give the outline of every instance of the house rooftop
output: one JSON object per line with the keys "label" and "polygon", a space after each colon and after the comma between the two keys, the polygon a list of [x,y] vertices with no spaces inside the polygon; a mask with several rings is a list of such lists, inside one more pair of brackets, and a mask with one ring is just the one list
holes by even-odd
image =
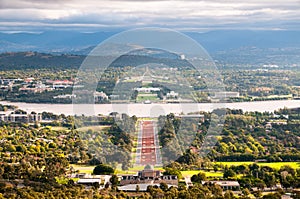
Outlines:
{"label": "house rooftop", "polygon": [[[137,185],[139,186],[139,191],[147,191],[147,187],[150,186],[158,186],[159,188],[160,184],[129,184],[128,185],[120,186],[119,185],[118,190],[123,191],[136,191],[136,189]],[[173,186],[174,187],[178,187],[175,185],[168,185],[169,188]]]}
{"label": "house rooftop", "polygon": [[79,179],[77,183],[80,184],[84,184],[97,183],[101,183],[101,179],[99,178],[81,178],[83,179]]}
{"label": "house rooftop", "polygon": [[202,181],[202,184],[211,183],[219,185],[222,187],[227,186],[240,186],[239,182],[237,181]]}

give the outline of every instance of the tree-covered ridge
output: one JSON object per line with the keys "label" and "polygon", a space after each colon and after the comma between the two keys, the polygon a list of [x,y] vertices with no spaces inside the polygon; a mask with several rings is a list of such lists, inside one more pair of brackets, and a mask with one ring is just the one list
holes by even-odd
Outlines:
{"label": "tree-covered ridge", "polygon": [[15,70],[36,69],[40,69],[44,68],[49,69],[78,69],[80,66],[85,57],[86,56],[78,55],[65,55],[67,54],[56,55],[44,53],[32,52],[13,52],[9,53],[4,53],[0,54],[0,66],[1,70]]}

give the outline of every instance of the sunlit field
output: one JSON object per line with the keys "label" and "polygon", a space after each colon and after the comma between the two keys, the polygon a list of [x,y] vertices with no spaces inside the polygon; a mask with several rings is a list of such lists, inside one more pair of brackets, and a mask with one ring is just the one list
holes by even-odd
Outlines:
{"label": "sunlit field", "polygon": [[206,177],[223,177],[223,173],[221,172],[210,172],[198,170],[193,170],[191,171],[181,171],[182,176],[185,177],[190,177],[199,173],[200,172],[205,173],[206,175]]}
{"label": "sunlit field", "polygon": [[[300,168],[300,162],[277,162],[267,163],[263,162],[265,163],[256,163],[257,165],[262,166],[268,166],[270,167],[278,170],[281,167],[285,165],[288,165],[295,169]],[[232,166],[244,165],[242,164],[249,165],[254,163],[256,162],[216,162],[216,164],[221,164],[225,166],[228,165],[226,166],[231,166],[234,165]]]}
{"label": "sunlit field", "polygon": [[[273,163],[256,163],[260,166],[268,166],[277,170],[281,167],[285,165],[288,165],[295,169],[300,168],[300,162],[275,162]],[[191,176],[197,174],[201,172],[205,173],[207,177],[222,177],[224,173],[217,171],[219,172],[210,171],[196,170],[193,170],[189,171],[181,171],[183,177]],[[77,171],[77,170],[81,173],[87,173],[91,174],[92,173],[95,166],[89,166],[72,164],[73,168]],[[116,174],[134,174],[138,172],[139,171],[144,169],[144,166],[136,166],[132,168],[130,168],[126,171],[117,168],[116,170]],[[216,164],[221,164],[225,166],[232,166],[232,165],[236,166],[245,164],[248,165],[255,163],[253,162],[216,162]],[[162,171],[165,170],[161,167],[154,167],[155,170],[159,170]]]}

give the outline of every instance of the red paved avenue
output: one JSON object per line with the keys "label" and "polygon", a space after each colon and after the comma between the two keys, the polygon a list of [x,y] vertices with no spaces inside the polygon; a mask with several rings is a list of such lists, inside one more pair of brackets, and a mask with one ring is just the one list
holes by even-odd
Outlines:
{"label": "red paved avenue", "polygon": [[156,156],[156,147],[154,141],[154,125],[152,121],[143,121],[141,125],[142,129],[142,143],[141,158],[141,162],[139,162],[143,165],[148,165],[146,164],[154,165],[157,163]]}

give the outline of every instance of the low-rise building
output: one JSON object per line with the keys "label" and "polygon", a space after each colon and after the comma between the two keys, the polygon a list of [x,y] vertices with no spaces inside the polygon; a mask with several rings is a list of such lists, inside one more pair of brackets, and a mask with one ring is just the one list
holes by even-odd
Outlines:
{"label": "low-rise building", "polygon": [[[129,185],[119,186],[118,189],[119,191],[134,192],[136,192],[138,186],[138,190],[141,192],[146,192],[148,187],[151,186],[155,186],[159,187],[161,185],[159,184],[127,184]],[[171,186],[176,187],[177,187],[177,185],[168,185],[168,188],[173,187]]]}
{"label": "low-rise building", "polygon": [[88,186],[94,186],[96,184],[100,185],[101,183],[101,179],[99,178],[82,178],[78,180],[77,183],[78,184],[80,184]]}
{"label": "low-rise building", "polygon": [[73,86],[74,82],[69,80],[57,80],[51,81],[53,80],[49,80],[46,82],[53,85],[51,86],[55,89],[61,89],[68,88]]}
{"label": "low-rise building", "polygon": [[224,191],[229,190],[236,191],[240,190],[240,185],[238,181],[202,181],[202,183],[203,185],[208,184],[215,184],[220,186]]}
{"label": "low-rise building", "polygon": [[162,89],[158,88],[150,87],[142,87],[141,88],[137,88],[133,89],[136,90],[138,92],[149,93],[154,92],[158,92]]}
{"label": "low-rise building", "polygon": [[27,112],[19,110],[15,110],[17,111],[9,112],[1,112],[0,115],[0,120],[6,122],[18,122],[27,123],[40,122],[42,119],[42,115],[39,113],[35,113],[33,112],[29,114]]}
{"label": "low-rise building", "polygon": [[76,98],[76,95],[72,94],[67,94],[63,95],[59,95],[52,97],[55,99],[71,99]]}
{"label": "low-rise building", "polygon": [[213,98],[222,99],[226,99],[239,97],[240,96],[239,92],[215,92]]}
{"label": "low-rise building", "polygon": [[95,102],[100,102],[107,101],[108,100],[108,96],[103,91],[99,92],[95,91],[97,92],[94,92],[94,96]]}
{"label": "low-rise building", "polygon": [[138,172],[137,175],[122,175],[120,185],[137,184],[156,184],[165,183],[169,185],[178,185],[178,180],[176,175],[163,175],[159,170],[155,170],[151,167],[152,168],[147,168],[147,165],[144,170]]}
{"label": "low-rise building", "polygon": [[19,88],[20,93],[21,92],[34,93],[41,93],[46,91],[50,91],[54,90],[54,89],[40,82],[35,83],[37,84],[26,84],[22,86],[24,87]]}
{"label": "low-rise building", "polygon": [[269,93],[275,89],[268,87],[254,87],[256,88],[252,88],[251,91],[254,92],[262,92]]}
{"label": "low-rise building", "polygon": [[177,99],[179,95],[179,94],[173,91],[169,91],[171,92],[167,93],[166,98],[169,99]]}

